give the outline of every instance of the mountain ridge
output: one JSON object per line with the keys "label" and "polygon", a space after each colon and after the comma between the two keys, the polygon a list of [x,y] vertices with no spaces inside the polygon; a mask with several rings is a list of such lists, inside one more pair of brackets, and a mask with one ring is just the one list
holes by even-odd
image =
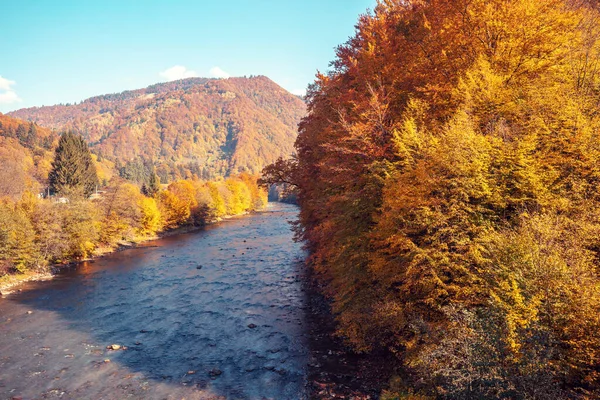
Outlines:
{"label": "mountain ridge", "polygon": [[117,163],[133,162],[138,159],[151,160],[163,180],[197,177],[207,179],[243,172],[257,173],[265,166],[281,156],[287,157],[292,153],[297,131],[297,125],[306,112],[306,106],[302,99],[290,93],[265,76],[253,76],[226,79],[192,78],[151,85],[145,88],[91,97],[76,104],[25,108],[11,112],[6,115],[37,123],[48,128],[60,130],[72,129],[82,134],[95,154]]}

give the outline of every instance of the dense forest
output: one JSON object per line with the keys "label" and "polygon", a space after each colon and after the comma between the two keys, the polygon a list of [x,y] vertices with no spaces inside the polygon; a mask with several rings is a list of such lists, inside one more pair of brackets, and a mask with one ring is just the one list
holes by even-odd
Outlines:
{"label": "dense forest", "polygon": [[11,112],[10,116],[33,122],[52,129],[71,130],[81,133],[93,152],[108,170],[134,169],[140,171],[139,165],[153,165],[163,183],[181,179],[213,179],[243,172],[256,173],[279,157],[292,155],[297,125],[306,112],[305,103],[264,76],[246,78],[215,79],[193,78],[153,85],[143,89],[90,98],[77,104],[29,108]]}
{"label": "dense forest", "polygon": [[302,121],[296,145],[298,157],[268,169],[265,180],[282,180],[296,185],[301,212],[297,232],[310,250],[310,261],[333,301],[341,335],[358,351],[384,350],[395,354],[401,367],[387,397],[392,398],[597,398],[600,394],[600,194],[600,114],[600,13],[595,2],[580,0],[439,0],[419,1],[385,0],[359,19],[355,36],[339,47],[330,73],[319,75],[307,94],[309,115]]}

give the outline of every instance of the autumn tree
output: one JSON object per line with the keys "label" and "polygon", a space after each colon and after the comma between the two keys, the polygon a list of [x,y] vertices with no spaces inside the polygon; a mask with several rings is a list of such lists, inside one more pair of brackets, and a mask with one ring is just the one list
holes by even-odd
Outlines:
{"label": "autumn tree", "polygon": [[101,230],[102,226],[100,212],[94,205],[94,203],[86,200],[77,199],[66,204],[57,204],[64,216],[62,222],[62,230],[64,234],[66,247],[64,254],[65,259],[70,260],[77,260],[91,256],[96,248],[100,245]]}
{"label": "autumn tree", "polygon": [[298,190],[298,177],[296,176],[298,172],[298,161],[296,157],[285,160],[280,157],[274,163],[267,166],[261,171],[261,177],[258,182],[258,184],[266,189],[270,189],[275,187],[278,193],[278,198],[282,199],[295,198]]}
{"label": "autumn tree", "polygon": [[140,207],[143,197],[136,185],[116,180],[106,188],[102,198],[97,200],[102,216],[102,226],[100,240],[104,243],[111,245],[120,240],[134,238],[137,232],[151,227],[151,221],[147,215],[146,227],[142,227],[142,213]]}
{"label": "autumn tree", "polygon": [[172,228],[188,223],[190,220],[191,212],[197,205],[194,186],[190,181],[177,181],[170,184],[167,190],[160,192],[158,200],[164,226]]}
{"label": "autumn tree", "polygon": [[211,198],[212,202],[212,207],[215,218],[219,218],[226,215],[227,210],[226,209],[225,201],[219,189],[219,185],[213,182],[208,182],[207,184]]}
{"label": "autumn tree", "polygon": [[154,235],[161,230],[162,227],[161,214],[155,199],[153,198],[143,197],[138,200],[138,205],[140,209],[140,222],[139,233],[143,235]]}
{"label": "autumn tree", "polygon": [[37,251],[35,243],[35,233],[31,223],[25,211],[16,204],[9,202],[0,202],[0,273],[6,271],[15,270],[22,273],[36,264],[37,258]]}
{"label": "autumn tree", "polygon": [[35,239],[42,262],[59,262],[67,258],[68,246],[68,238],[64,231],[66,211],[66,207],[61,204],[55,204],[49,201],[41,201],[36,204],[30,217],[35,231]]}
{"label": "autumn tree", "polygon": [[[596,335],[598,319],[600,199],[596,194],[599,174],[597,95],[600,82],[595,66],[600,57],[599,11],[584,1],[453,1],[409,2],[392,0],[379,2],[374,11],[359,18],[356,35],[338,49],[331,73],[319,75],[307,94],[309,114],[302,122],[296,145],[299,162],[292,169],[301,208],[298,233],[311,251],[309,261],[323,281],[326,293],[332,297],[341,335],[358,350],[388,349],[414,375],[416,388],[430,395],[454,398],[495,398],[510,397],[569,398],[578,393],[600,393],[597,366],[600,361],[600,338]],[[266,180],[277,176],[284,168],[266,170]]]}

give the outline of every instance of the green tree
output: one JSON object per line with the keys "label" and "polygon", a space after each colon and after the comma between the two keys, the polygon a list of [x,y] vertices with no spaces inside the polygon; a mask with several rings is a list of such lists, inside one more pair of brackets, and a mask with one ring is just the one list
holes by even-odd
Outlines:
{"label": "green tree", "polygon": [[29,128],[27,134],[26,142],[29,146],[33,147],[37,137],[37,129],[34,123],[30,123]]}
{"label": "green tree", "polygon": [[23,125],[19,125],[16,131],[16,137],[22,142],[26,142],[27,136],[27,131],[28,131],[25,125],[21,124]]}
{"label": "green tree", "polygon": [[151,174],[147,186],[145,183],[143,187],[143,192],[146,196],[151,197],[155,197],[158,193],[160,190],[160,179],[154,170],[153,170]]}
{"label": "green tree", "polygon": [[98,183],[97,173],[88,146],[82,137],[70,131],[62,133],[55,155],[55,159],[52,165],[52,170],[49,176],[50,187],[53,192],[63,195],[81,194],[87,196],[91,195]]}

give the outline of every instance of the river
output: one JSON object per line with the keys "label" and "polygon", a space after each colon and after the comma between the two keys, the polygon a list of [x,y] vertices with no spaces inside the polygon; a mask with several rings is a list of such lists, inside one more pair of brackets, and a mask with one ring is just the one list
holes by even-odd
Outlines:
{"label": "river", "polygon": [[[0,398],[124,399],[129,398],[160,399],[307,399],[306,387],[309,359],[309,338],[305,322],[306,298],[301,278],[304,255],[300,245],[294,242],[288,221],[296,219],[297,207],[283,204],[271,204],[264,212],[227,220],[194,233],[172,236],[82,264],[77,268],[60,274],[51,281],[24,284],[23,290],[0,299]],[[106,349],[113,344],[127,347],[118,350]]]}

